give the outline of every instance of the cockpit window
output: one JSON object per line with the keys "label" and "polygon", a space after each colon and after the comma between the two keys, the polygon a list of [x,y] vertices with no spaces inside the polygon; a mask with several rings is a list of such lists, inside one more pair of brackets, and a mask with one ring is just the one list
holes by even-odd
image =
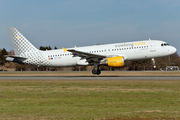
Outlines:
{"label": "cockpit window", "polygon": [[166,43],[162,43],[164,44],[161,44],[161,46],[168,46],[170,45]]}

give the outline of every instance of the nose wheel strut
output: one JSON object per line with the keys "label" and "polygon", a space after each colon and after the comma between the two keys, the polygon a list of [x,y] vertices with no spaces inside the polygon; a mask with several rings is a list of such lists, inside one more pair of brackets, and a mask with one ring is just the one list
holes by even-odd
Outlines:
{"label": "nose wheel strut", "polygon": [[156,68],[155,59],[153,58],[152,57],[153,67]]}

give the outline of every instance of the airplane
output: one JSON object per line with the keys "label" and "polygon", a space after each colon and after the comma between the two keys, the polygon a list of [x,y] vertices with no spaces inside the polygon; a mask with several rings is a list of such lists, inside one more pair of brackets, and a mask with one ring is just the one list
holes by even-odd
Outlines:
{"label": "airplane", "polygon": [[90,65],[94,66],[93,71],[92,69],[92,74],[98,75],[101,74],[101,70],[98,68],[102,65],[106,65],[110,67],[125,67],[127,62],[127,61],[136,60],[148,59],[152,59],[153,63],[155,63],[154,58],[162,57],[171,55],[172,54],[176,53],[177,49],[175,47],[171,46],[166,42],[159,40],[150,40],[152,39],[147,40],[130,42],[118,43],[99,45],[87,46],[83,47],[65,48],[54,50],[49,50],[43,51],[39,50],[32,45],[16,28],[9,28],[7,29],[15,54],[16,55],[7,55],[6,61],[15,62],[23,64],[29,64],[38,66],[53,67],[59,67],[82,66],[86,66]]}

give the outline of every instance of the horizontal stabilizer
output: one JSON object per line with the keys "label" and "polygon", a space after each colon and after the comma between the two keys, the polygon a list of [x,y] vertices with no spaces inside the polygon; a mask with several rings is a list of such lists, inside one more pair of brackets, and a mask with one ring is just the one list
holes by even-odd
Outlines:
{"label": "horizontal stabilizer", "polygon": [[17,59],[24,59],[24,60],[29,58],[22,57],[17,55],[5,55],[5,57],[9,57]]}

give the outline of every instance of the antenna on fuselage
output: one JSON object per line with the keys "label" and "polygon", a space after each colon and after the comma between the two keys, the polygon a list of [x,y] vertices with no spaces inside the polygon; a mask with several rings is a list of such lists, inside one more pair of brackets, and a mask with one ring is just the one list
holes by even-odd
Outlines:
{"label": "antenna on fuselage", "polygon": [[151,41],[150,37],[149,40],[150,41]]}

